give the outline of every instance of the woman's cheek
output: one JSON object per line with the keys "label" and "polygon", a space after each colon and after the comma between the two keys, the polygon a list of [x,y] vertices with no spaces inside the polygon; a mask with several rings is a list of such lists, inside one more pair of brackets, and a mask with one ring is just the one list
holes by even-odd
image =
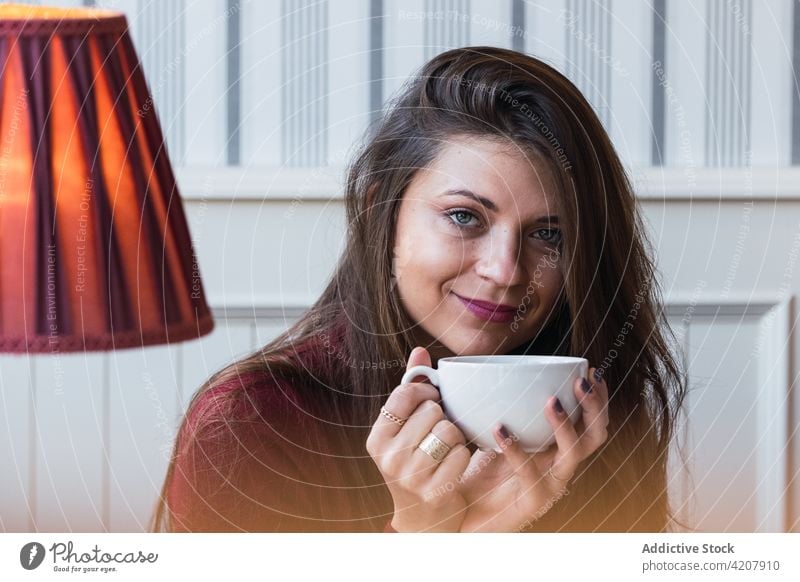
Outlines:
{"label": "woman's cheek", "polygon": [[392,267],[392,276],[394,280],[398,280],[404,277],[406,273],[406,269],[413,264],[413,260],[416,250],[412,237],[402,236],[397,242],[394,251]]}
{"label": "woman's cheek", "polygon": [[424,260],[430,268],[442,271],[436,275],[457,271],[466,264],[474,244],[466,239],[452,228],[441,222],[434,222],[429,227],[417,232],[417,239],[420,250],[425,256]]}

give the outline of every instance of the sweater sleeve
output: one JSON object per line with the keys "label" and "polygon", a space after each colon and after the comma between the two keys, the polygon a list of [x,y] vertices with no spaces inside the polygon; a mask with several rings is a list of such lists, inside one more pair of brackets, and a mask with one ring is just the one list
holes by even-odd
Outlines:
{"label": "sweater sleeve", "polygon": [[178,436],[177,454],[168,486],[167,501],[169,516],[169,532],[234,532],[251,531],[268,532],[313,531],[319,529],[319,524],[306,517],[313,512],[309,488],[304,486],[295,451],[289,451],[289,445],[275,429],[276,424],[286,424],[286,407],[273,408],[276,418],[264,418],[262,407],[254,419],[253,410],[242,410],[242,401],[246,409],[248,399],[240,399],[232,406],[225,393],[232,386],[219,385],[206,391],[191,408]]}

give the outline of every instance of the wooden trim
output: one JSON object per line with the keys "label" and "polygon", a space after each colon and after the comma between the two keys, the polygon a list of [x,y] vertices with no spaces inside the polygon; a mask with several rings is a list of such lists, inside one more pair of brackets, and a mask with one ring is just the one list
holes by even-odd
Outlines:
{"label": "wooden trim", "polygon": [[[299,168],[295,167],[234,167],[218,168],[184,166],[177,169],[177,177],[183,199],[189,201],[277,201],[281,202],[304,201],[334,201],[343,199],[346,168],[334,166]],[[744,168],[690,168],[640,167],[629,172],[641,201],[714,201],[737,200],[800,201],[800,167]]]}
{"label": "wooden trim", "polygon": [[790,349],[793,344],[795,304],[792,296],[776,303],[771,311],[762,318],[756,346],[763,341],[763,348],[758,351],[759,405],[757,413],[759,443],[756,464],[757,468],[756,501],[758,518],[757,531],[773,532],[788,531],[795,517],[791,515],[792,487],[796,488],[799,484],[790,482],[794,461],[791,457],[797,435],[791,432],[789,423],[793,409],[792,371],[797,366]]}

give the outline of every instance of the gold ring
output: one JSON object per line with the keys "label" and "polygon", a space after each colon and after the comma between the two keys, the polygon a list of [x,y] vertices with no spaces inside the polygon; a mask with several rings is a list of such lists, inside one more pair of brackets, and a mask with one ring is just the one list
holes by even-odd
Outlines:
{"label": "gold ring", "polygon": [[400,418],[396,416],[390,412],[383,406],[380,411],[381,415],[393,422],[397,423],[398,425],[403,426],[407,420],[407,419]]}
{"label": "gold ring", "polygon": [[546,474],[555,480],[562,483],[568,483],[572,477],[571,475],[568,479],[563,479],[556,476],[552,470],[552,463],[548,469]]}
{"label": "gold ring", "polygon": [[440,462],[447,455],[451,448],[451,447],[431,432],[423,440],[418,446],[418,448],[433,458],[436,462]]}

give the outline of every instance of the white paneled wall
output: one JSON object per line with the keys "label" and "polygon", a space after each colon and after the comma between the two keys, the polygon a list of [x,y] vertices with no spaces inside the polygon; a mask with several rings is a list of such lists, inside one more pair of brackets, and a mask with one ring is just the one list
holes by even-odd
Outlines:
{"label": "white paneled wall", "polygon": [[758,492],[761,484],[758,479],[759,432],[758,419],[759,406],[765,404],[759,393],[757,359],[740,357],[752,349],[758,326],[757,318],[740,316],[701,317],[692,324],[689,337],[690,361],[693,382],[687,405],[691,419],[688,447],[690,464],[694,469],[694,490],[698,496],[696,508],[700,512],[696,517],[706,529],[714,530],[726,528],[736,531],[746,531],[758,522]]}
{"label": "white paneled wall", "polygon": [[0,423],[0,461],[6,469],[0,472],[0,489],[2,496],[0,511],[0,525],[4,531],[31,531],[29,516],[35,510],[34,471],[36,470],[37,442],[32,419],[35,410],[36,400],[32,371],[33,363],[31,359],[20,357],[2,357],[0,364],[0,408],[3,414]]}
{"label": "white paneled wall", "polygon": [[516,47],[548,61],[577,83],[596,109],[637,184],[668,303],[669,316],[690,366],[691,392],[681,433],[686,466],[673,458],[671,484],[682,517],[698,530],[773,531],[800,527],[800,487],[786,488],[800,465],[797,431],[800,401],[791,389],[798,381],[797,295],[800,246],[800,169],[790,163],[800,158],[800,135],[792,135],[793,117],[800,114],[793,100],[792,36],[800,27],[798,7],[789,0],[654,0],[650,2],[555,0],[534,3],[517,0],[286,0],[265,2],[253,0],[107,0],[97,4],[125,11],[154,96],[179,178],[206,291],[218,319],[214,333],[198,342],[114,353],[31,358],[0,356],[0,531],[139,531],[145,529],[160,487],[178,423],[191,396],[211,373],[279,334],[318,296],[342,249],[346,227],[342,203],[343,168],[369,121],[415,70],[439,51],[466,44]]}
{"label": "white paneled wall", "polygon": [[80,354],[52,357],[0,356],[0,377],[5,430],[0,435],[0,454],[6,468],[0,475],[0,528],[4,531],[144,531],[161,487],[179,422],[192,395],[207,377],[229,362],[248,353],[258,343],[267,343],[294,320],[291,311],[287,318],[249,310],[228,318],[218,310],[215,331],[201,340],[170,347],[152,347],[141,350],[126,350],[105,354]]}
{"label": "white paneled wall", "polygon": [[[636,167],[654,163],[689,167],[790,164],[792,141],[792,61],[791,42],[795,18],[791,0],[747,0],[723,2],[699,0],[616,3],[609,0],[551,0],[540,4],[518,0],[353,0],[334,4],[326,0],[177,0],[165,4],[142,0],[106,0],[97,4],[126,11],[176,163],[215,167],[232,161],[241,167],[290,165],[311,166],[341,163],[369,120],[371,92],[377,87],[383,100],[393,94],[408,76],[434,54],[463,44],[520,47],[559,68],[576,83],[594,106],[626,162]],[[380,53],[382,83],[374,83],[370,60],[374,52]],[[382,23],[375,35],[372,17]],[[654,124],[664,123],[663,136]]]}
{"label": "white paneled wall", "polygon": [[[229,9],[224,0],[205,0],[201,2],[185,0],[184,22],[186,45],[183,49],[182,57],[185,93],[181,98],[176,109],[184,119],[183,124],[172,126],[185,128],[185,134],[181,140],[184,147],[181,160],[186,164],[208,167],[223,166],[227,162],[228,140],[226,130],[228,99],[226,67],[226,29],[228,20],[236,15],[236,10]],[[168,145],[171,156],[174,148],[171,141]],[[145,70],[149,79],[151,71]]]}
{"label": "white paneled wall", "polygon": [[798,91],[797,71],[800,63],[792,62],[790,48],[793,29],[796,36],[800,27],[796,3],[784,2],[771,2],[767,0],[752,0],[752,21],[749,25],[751,29],[753,51],[750,62],[750,100],[749,113],[751,117],[749,129],[750,134],[751,160],[753,165],[782,166],[790,163],[791,142],[795,144],[795,164],[798,158],[798,135],[792,136],[792,118],[796,129],[798,112],[792,107],[792,95]]}

